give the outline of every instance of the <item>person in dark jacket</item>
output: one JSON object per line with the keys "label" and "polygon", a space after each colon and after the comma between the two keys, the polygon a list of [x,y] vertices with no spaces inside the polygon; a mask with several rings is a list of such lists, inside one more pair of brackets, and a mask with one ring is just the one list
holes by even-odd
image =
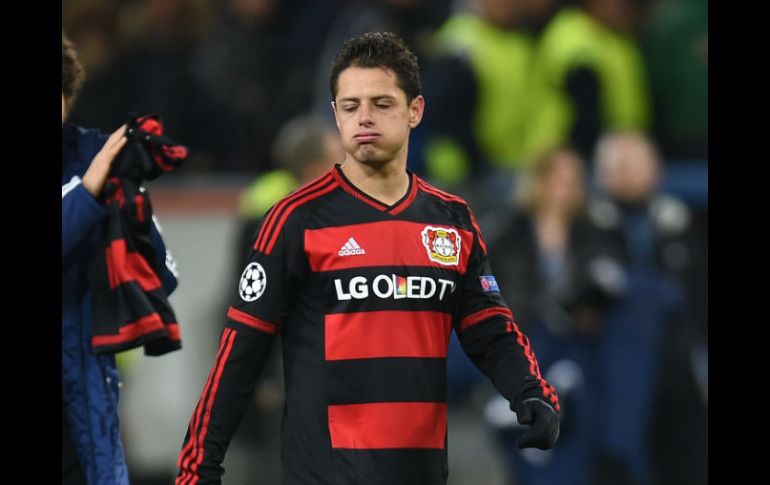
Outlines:
{"label": "person in dark jacket", "polygon": [[543,371],[562,399],[562,432],[559,444],[551,450],[520,450],[515,445],[515,422],[501,420],[494,401],[488,404],[485,414],[494,428],[517,484],[526,485],[542,484],[583,485],[590,483],[594,429],[597,423],[596,406],[599,372],[595,355],[602,330],[602,315],[623,291],[623,278],[619,249],[594,226],[586,214],[583,159],[569,148],[558,148],[544,155],[526,177],[522,176],[518,191],[519,203],[505,227],[490,245],[490,254],[502,294],[516,311],[516,319],[524,324]]}
{"label": "person in dark jacket", "polygon": [[603,133],[596,148],[596,180],[599,192],[589,205],[589,216],[601,230],[623,247],[627,290],[622,299],[606,317],[600,352],[607,398],[602,402],[603,425],[596,432],[596,443],[600,447],[595,485],[632,485],[650,483],[686,485],[700,485],[708,482],[708,456],[707,399],[698,387],[707,383],[708,343],[707,295],[708,291],[707,253],[689,207],[681,200],[666,192],[661,185],[663,178],[661,155],[648,137],[636,130]]}
{"label": "person in dark jacket", "polygon": [[[89,267],[108,216],[108,211],[99,199],[112,163],[126,143],[124,125],[108,136],[94,129],[87,129],[65,122],[85,76],[72,44],[63,33],[62,39],[62,483],[67,484],[110,485],[128,485],[129,479],[120,434],[118,411],[119,376],[114,354],[94,354],[92,347],[91,295],[89,289]],[[176,264],[164,245],[156,222],[152,228],[151,236],[161,270],[159,276],[167,295],[176,287]]]}

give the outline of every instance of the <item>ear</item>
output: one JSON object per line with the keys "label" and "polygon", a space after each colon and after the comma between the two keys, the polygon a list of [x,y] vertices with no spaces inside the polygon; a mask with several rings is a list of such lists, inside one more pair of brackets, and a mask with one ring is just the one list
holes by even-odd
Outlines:
{"label": "ear", "polygon": [[409,124],[411,128],[416,128],[420,123],[422,119],[424,113],[425,105],[425,98],[421,95],[416,96],[410,104],[409,109]]}
{"label": "ear", "polygon": [[331,101],[330,105],[334,115],[336,125],[338,130],[340,130],[340,126],[339,122],[337,118],[336,106],[336,102],[335,101]]}

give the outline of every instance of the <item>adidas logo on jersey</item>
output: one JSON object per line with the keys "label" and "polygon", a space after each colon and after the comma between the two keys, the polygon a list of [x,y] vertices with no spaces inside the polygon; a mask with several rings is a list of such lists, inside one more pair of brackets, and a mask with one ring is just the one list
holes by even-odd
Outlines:
{"label": "adidas logo on jersey", "polygon": [[338,253],[339,256],[362,255],[366,254],[365,250],[359,246],[352,236],[341,248]]}

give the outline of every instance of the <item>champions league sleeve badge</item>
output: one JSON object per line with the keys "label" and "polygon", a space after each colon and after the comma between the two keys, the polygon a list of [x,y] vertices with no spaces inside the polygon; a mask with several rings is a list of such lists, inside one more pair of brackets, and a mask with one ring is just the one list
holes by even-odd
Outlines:
{"label": "champions league sleeve badge", "polygon": [[461,246],[461,238],[456,229],[427,226],[421,231],[423,245],[425,246],[430,260],[448,266],[459,266]]}
{"label": "champions league sleeve badge", "polygon": [[266,274],[264,268],[258,263],[252,261],[246,268],[242,274],[238,288],[241,299],[247,302],[252,302],[258,299],[264,293],[266,286]]}

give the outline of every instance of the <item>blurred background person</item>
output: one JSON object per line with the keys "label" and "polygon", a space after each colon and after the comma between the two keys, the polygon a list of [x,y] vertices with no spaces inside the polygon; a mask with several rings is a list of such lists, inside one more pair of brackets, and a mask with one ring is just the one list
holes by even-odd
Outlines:
{"label": "blurred background person", "polygon": [[657,483],[706,483],[707,430],[705,406],[696,386],[697,360],[692,358],[697,348],[707,348],[706,275],[704,261],[686,204],[660,190],[661,166],[658,153],[648,138],[636,131],[603,134],[596,149],[596,177],[599,193],[588,209],[594,224],[624,248],[623,265],[626,276],[626,290],[622,298],[607,314],[600,355],[606,397],[599,401],[603,418],[597,437],[600,455],[595,483],[611,485]]}
{"label": "blurred background person", "polygon": [[641,33],[641,45],[649,77],[652,106],[652,132],[666,158],[667,165],[676,164],[683,160],[704,159],[708,157],[708,0],[657,0],[651,9],[649,17]]}
{"label": "blurred background person", "polygon": [[[91,323],[90,306],[82,301],[88,294],[87,271],[88,265],[97,245],[97,233],[106,220],[107,210],[97,201],[113,161],[126,142],[124,126],[120,126],[107,140],[95,130],[88,131],[65,122],[83,83],[85,74],[74,47],[70,40],[62,32],[62,395],[62,484],[103,483],[128,484],[128,474],[121,440],[117,405],[119,380],[114,355],[95,355],[91,349]],[[94,427],[92,421],[103,422],[102,426]]]}
{"label": "blurred background person", "polygon": [[[323,119],[313,115],[294,117],[281,127],[273,143],[271,158],[276,168],[257,177],[240,195],[239,212],[243,220],[238,252],[243,254],[244,261],[252,243],[258,223],[270,207],[290,192],[320,176],[345,157],[335,126]],[[236,277],[240,275],[242,265],[240,260],[233,271]]]}
{"label": "blurred background person", "polygon": [[[528,166],[524,155],[525,129],[536,106],[531,103],[531,71],[537,30],[550,16],[561,0],[474,0],[466,3],[465,7],[454,12],[433,36],[425,78],[425,94],[430,103],[426,113],[421,157],[413,168],[438,184],[460,189],[473,202],[491,204],[482,200],[484,177],[501,171],[507,174]],[[497,182],[511,179],[504,175],[496,178]],[[499,193],[501,187],[492,187]]]}
{"label": "blurred background person", "polygon": [[189,140],[190,156],[181,171],[198,170],[213,165],[212,155],[222,137],[220,114],[194,76],[191,67],[192,56],[198,43],[206,36],[210,28],[210,3],[204,0],[133,0],[125,2],[109,1],[75,0],[68,9],[63,9],[65,25],[72,24],[73,41],[84,45],[88,56],[83,61],[90,72],[93,66],[94,77],[85,87],[82,98],[71,114],[73,122],[109,126],[122,123],[127,112],[162,113],[164,122],[170,129],[168,135],[175,139]]}
{"label": "blurred background person", "polygon": [[122,123],[131,103],[130,80],[124,59],[126,46],[121,35],[120,19],[121,11],[117,3],[97,0],[80,0],[71,4],[70,8],[63,8],[63,22],[69,37],[75,45],[79,46],[79,59],[88,71],[88,83],[83,86],[77,105],[73,106],[69,115],[72,122],[87,123],[93,126],[115,126]]}
{"label": "blurred background person", "polygon": [[213,31],[198,44],[191,60],[192,74],[201,85],[217,113],[217,167],[241,170],[249,169],[263,171],[270,169],[270,144],[285,116],[285,109],[276,103],[282,89],[288,64],[282,36],[286,26],[282,18],[281,0],[227,0],[213,4]]}
{"label": "blurred background person", "polygon": [[627,129],[648,130],[650,122],[650,98],[647,75],[642,54],[635,36],[645,20],[650,2],[643,0],[580,0],[561,9],[544,29],[536,47],[531,96],[531,101],[535,107],[529,119],[524,151],[526,157],[534,157],[551,147],[567,142],[585,158],[590,157],[599,135],[606,130]]}
{"label": "blurred background person", "polygon": [[[97,333],[92,302],[98,300],[93,285],[95,257],[104,246],[104,235],[111,217],[103,192],[113,163],[126,145],[126,125],[121,126],[109,136],[96,129],[87,129],[67,121],[85,77],[85,73],[73,44],[62,31],[62,314],[62,482],[69,484],[110,485],[130,483],[121,434],[118,403],[122,384],[115,351],[95,351],[93,338]],[[177,286],[175,262],[166,248],[155,220],[148,229],[147,238],[157,261],[146,261],[144,268],[163,285],[159,291],[168,296]],[[124,324],[126,314],[108,316],[121,323],[121,331],[136,330],[136,323]],[[125,303],[119,310],[127,311],[133,307]]]}
{"label": "blurred background person", "polygon": [[503,420],[498,402],[487,405],[487,415],[508,460],[510,476],[520,485],[550,484],[571,485],[590,485],[595,454],[595,434],[600,418],[598,404],[602,398],[599,391],[601,372],[597,358],[605,311],[624,293],[624,275],[619,259],[619,249],[613,240],[605,238],[586,213],[586,197],[583,159],[573,150],[561,146],[545,154],[527,175],[519,177],[518,203],[503,223],[504,228],[490,245],[490,257],[496,269],[496,277],[504,297],[511,299],[517,321],[526,328],[544,375],[551,379],[563,401],[563,424],[559,442],[551,451],[521,450],[515,446],[516,427]]}

